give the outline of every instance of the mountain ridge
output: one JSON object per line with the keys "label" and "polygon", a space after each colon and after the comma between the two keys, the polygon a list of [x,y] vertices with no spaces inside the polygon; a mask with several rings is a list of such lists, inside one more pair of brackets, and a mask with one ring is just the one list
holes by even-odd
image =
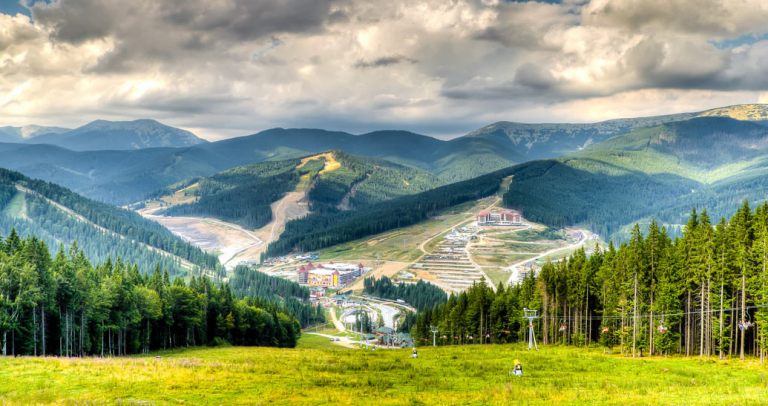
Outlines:
{"label": "mountain ridge", "polygon": [[189,131],[169,126],[152,119],[139,119],[131,121],[118,121],[96,120],[75,129],[61,133],[50,133],[26,140],[27,143],[38,144],[51,144],[77,151],[112,150],[125,150],[164,147],[186,147],[208,143],[208,141],[201,139]]}

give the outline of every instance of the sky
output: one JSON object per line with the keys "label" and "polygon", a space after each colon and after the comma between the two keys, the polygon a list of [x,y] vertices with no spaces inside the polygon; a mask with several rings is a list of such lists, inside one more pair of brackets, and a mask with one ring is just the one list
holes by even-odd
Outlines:
{"label": "sky", "polygon": [[401,129],[442,138],[456,137],[497,121],[540,122],[582,122],[693,111],[741,103],[768,103],[768,0],[600,0],[524,1],[472,0],[129,0],[0,0],[0,126],[33,124],[76,127],[96,119],[119,120],[153,118],[212,140],[250,134],[273,127],[321,128],[359,133],[387,129]]}

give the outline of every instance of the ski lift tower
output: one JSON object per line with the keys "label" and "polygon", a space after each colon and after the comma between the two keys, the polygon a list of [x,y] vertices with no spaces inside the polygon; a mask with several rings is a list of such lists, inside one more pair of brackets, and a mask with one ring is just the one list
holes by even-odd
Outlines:
{"label": "ski lift tower", "polygon": [[528,320],[529,336],[529,345],[528,350],[531,350],[533,348],[538,349],[535,338],[535,334],[533,326],[533,321],[538,318],[537,314],[537,310],[533,310],[524,308],[524,318]]}
{"label": "ski lift tower", "polygon": [[430,329],[433,334],[433,347],[436,346],[436,335],[439,331],[438,327],[436,326],[430,326]]}

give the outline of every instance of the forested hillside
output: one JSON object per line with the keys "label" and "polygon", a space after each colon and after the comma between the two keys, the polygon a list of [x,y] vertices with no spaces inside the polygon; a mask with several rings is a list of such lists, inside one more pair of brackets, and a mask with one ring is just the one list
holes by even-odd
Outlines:
{"label": "forested hillside", "polygon": [[671,174],[648,174],[618,167],[601,161],[586,158],[573,160],[569,159],[536,161],[519,166],[509,190],[504,196],[504,206],[521,210],[526,219],[559,228],[576,224],[583,224],[601,236],[609,236],[625,224],[657,213],[667,207],[670,202],[700,186],[698,182]]}
{"label": "forested hillside", "polygon": [[415,308],[420,312],[426,310],[430,310],[434,307],[447,301],[447,296],[445,292],[437,286],[419,279],[416,284],[407,284],[403,283],[395,284],[386,276],[383,276],[379,279],[367,277],[364,280],[364,286],[363,293],[371,296],[395,300],[402,300]]}
{"label": "forested hillside", "polygon": [[22,240],[15,234],[0,239],[0,344],[4,355],[117,356],[178,347],[222,344],[294,347],[300,334],[299,322],[283,307],[272,302],[256,298],[237,299],[225,283],[219,288],[207,278],[192,278],[188,284],[181,278],[170,279],[169,274],[157,268],[152,273],[121,262],[108,262],[94,267],[86,258],[85,253],[73,246],[68,253],[62,249],[52,258],[46,244],[32,237]]}
{"label": "forested hillside", "polygon": [[309,297],[309,289],[301,286],[297,283],[282,278],[271,276],[261,272],[252,270],[243,266],[236,266],[230,279],[229,285],[233,293],[238,297],[252,297],[280,304],[292,315],[297,318],[302,327],[325,323],[326,319],[324,308],[320,306],[314,307],[308,303]]}
{"label": "forested hillside", "polygon": [[9,234],[14,227],[24,235],[31,233],[43,240],[54,250],[60,244],[72,244],[76,241],[82,241],[81,248],[92,262],[104,262],[108,258],[121,258],[125,261],[142,265],[144,269],[153,268],[158,264],[168,269],[173,274],[185,274],[189,271],[182,266],[181,260],[187,261],[193,266],[215,271],[221,268],[216,257],[205,253],[198,248],[186,243],[155,222],[147,220],[135,213],[106,204],[87,199],[57,185],[27,178],[15,172],[0,169],[0,233]]}
{"label": "forested hillside", "polygon": [[236,168],[203,178],[194,178],[157,192],[154,196],[169,195],[184,188],[185,193],[200,197],[196,202],[172,206],[158,213],[174,216],[192,215],[213,217],[238,224],[249,229],[257,229],[269,223],[272,218],[271,204],[297,188],[300,181],[304,182],[303,189],[308,189],[308,200],[312,211],[333,212],[351,209],[359,209],[378,202],[431,189],[442,184],[438,178],[426,172],[377,159],[353,156],[339,151],[333,151],[322,155],[272,162],[265,162]]}
{"label": "forested hillside", "polygon": [[413,195],[405,196],[371,205],[357,211],[326,212],[314,213],[301,219],[291,221],[286,224],[285,230],[277,241],[270,243],[266,252],[262,257],[272,257],[286,254],[294,250],[305,252],[313,251],[397,228],[414,224],[427,218],[438,211],[464,202],[492,195],[497,192],[503,179],[515,172],[516,168],[508,168],[470,180],[451,184]]}
{"label": "forested hillside", "polygon": [[337,169],[320,174],[307,194],[313,211],[333,211],[337,208],[344,210],[350,210],[361,209],[372,204],[402,196],[419,193],[439,186],[444,183],[435,176],[423,171],[398,165],[384,160],[355,156],[338,151],[333,151],[332,156],[342,165]]}
{"label": "forested hillside", "polygon": [[[185,187],[192,183],[196,183],[193,194],[200,198],[195,202],[170,207],[158,213],[174,216],[208,216],[235,223],[250,229],[257,229],[270,222],[272,218],[270,204],[279,199],[287,192],[294,190],[303,172],[295,169],[300,163],[300,159],[262,163],[233,169],[208,177],[184,182],[181,186]],[[174,193],[176,188],[170,188],[159,193]]]}
{"label": "forested hillside", "polygon": [[[522,308],[537,309],[541,318],[536,324],[536,331],[544,344],[561,342],[581,346],[594,342],[607,346],[620,346],[624,353],[665,355],[674,353],[742,357],[750,353],[764,359],[768,342],[768,330],[762,327],[768,322],[768,213],[768,204],[763,204],[753,211],[745,201],[730,218],[712,221],[706,212],[691,211],[682,238],[670,240],[664,228],[653,222],[645,236],[636,225],[629,242],[587,255],[582,248],[565,261],[545,265],[538,278],[529,277],[520,285],[510,288],[499,287],[496,293],[481,284],[429,312],[421,313],[413,333],[415,337],[432,337],[428,325],[438,325],[441,331],[452,331],[458,338],[440,343],[467,343],[467,336],[491,335],[495,343],[513,341],[522,337],[525,326],[520,316]],[[481,313],[488,319],[479,319]]]}
{"label": "forested hillside", "polygon": [[582,223],[603,236],[610,237],[626,224],[651,216],[665,223],[682,224],[691,206],[702,206],[718,217],[726,215],[732,206],[745,198],[761,201],[768,197],[768,189],[764,180],[768,170],[768,128],[754,123],[738,121],[725,117],[703,117],[634,131],[618,136],[574,154],[574,158],[530,162],[520,166],[508,193],[504,197],[506,206],[522,210],[528,219],[555,226]]}

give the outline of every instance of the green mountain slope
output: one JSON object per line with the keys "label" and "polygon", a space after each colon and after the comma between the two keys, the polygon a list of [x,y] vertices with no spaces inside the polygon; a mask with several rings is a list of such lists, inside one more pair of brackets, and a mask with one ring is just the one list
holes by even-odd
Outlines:
{"label": "green mountain slope", "polygon": [[124,261],[142,266],[146,269],[153,268],[158,264],[174,274],[184,275],[194,268],[201,268],[213,271],[219,268],[217,257],[204,253],[199,249],[183,241],[158,224],[143,218],[135,213],[106,204],[89,200],[55,184],[28,178],[16,172],[0,169],[0,233],[7,236],[14,227],[20,235],[34,235],[43,240],[55,251],[61,243],[68,245],[77,240],[89,259],[95,263],[104,262],[109,256],[115,261],[119,256]]}
{"label": "green mountain slope", "polygon": [[531,124],[508,122],[498,122],[477,130],[466,136],[473,138],[506,138],[521,153],[525,156],[525,161],[546,158],[554,158],[587,148],[591,145],[598,144],[616,135],[630,132],[638,128],[653,127],[666,123],[686,121],[698,117],[728,117],[738,120],[762,123],[768,122],[768,105],[760,104],[750,104],[724,107],[699,112],[612,120],[597,123],[575,124],[571,123]]}
{"label": "green mountain slope", "polygon": [[498,191],[504,178],[514,174],[518,167],[512,167],[493,172],[473,179],[450,184],[423,192],[376,203],[354,211],[316,212],[305,217],[288,222],[278,240],[270,243],[263,257],[272,257],[286,254],[294,250],[305,252],[316,250],[384,232],[390,230],[415,224],[428,218],[435,213],[455,205],[491,195]]}
{"label": "green mountain slope", "polygon": [[196,201],[172,206],[160,212],[167,215],[183,215],[208,216],[235,223],[250,229],[258,229],[272,220],[270,204],[282,198],[286,193],[294,191],[307,191],[306,199],[314,212],[332,212],[361,209],[376,203],[401,196],[418,193],[442,185],[442,181],[433,175],[421,170],[407,167],[379,159],[355,156],[339,151],[332,151],[320,155],[242,166],[203,178],[194,178],[156,192],[155,197],[167,196],[182,190],[187,194],[197,197]]}
{"label": "green mountain slope", "polygon": [[725,117],[702,117],[689,120],[640,129],[610,139],[573,154],[573,158],[532,162],[521,165],[508,192],[504,197],[506,206],[521,209],[527,218],[553,225],[586,224],[599,233],[609,237],[626,224],[651,215],[666,223],[681,224],[693,205],[708,209],[713,219],[723,215],[744,198],[760,201],[768,199],[768,127]]}
{"label": "green mountain slope", "polygon": [[[314,129],[272,129],[248,136],[179,148],[146,148],[137,150],[85,151],[78,152],[46,145],[0,144],[0,162],[2,166],[32,176],[61,184],[94,199],[117,204],[126,204],[140,200],[156,190],[193,177],[203,177],[236,167],[260,162],[290,159],[330,150],[339,150],[355,155],[379,158],[429,172],[446,182],[455,182],[471,178],[519,163],[541,158],[552,158],[583,150],[590,150],[590,145],[639,128],[683,121],[698,116],[721,116],[763,122],[768,118],[768,108],[764,105],[741,105],[695,113],[617,120],[591,124],[530,124],[498,123],[456,139],[445,141],[405,131],[379,131],[360,135]],[[142,146],[179,145],[175,143],[161,142]],[[741,121],[731,120],[728,125],[740,126]],[[31,141],[42,142],[46,136],[40,136]],[[132,142],[119,148],[135,148]],[[55,140],[67,133],[50,136]],[[81,134],[93,134],[78,128]]]}

